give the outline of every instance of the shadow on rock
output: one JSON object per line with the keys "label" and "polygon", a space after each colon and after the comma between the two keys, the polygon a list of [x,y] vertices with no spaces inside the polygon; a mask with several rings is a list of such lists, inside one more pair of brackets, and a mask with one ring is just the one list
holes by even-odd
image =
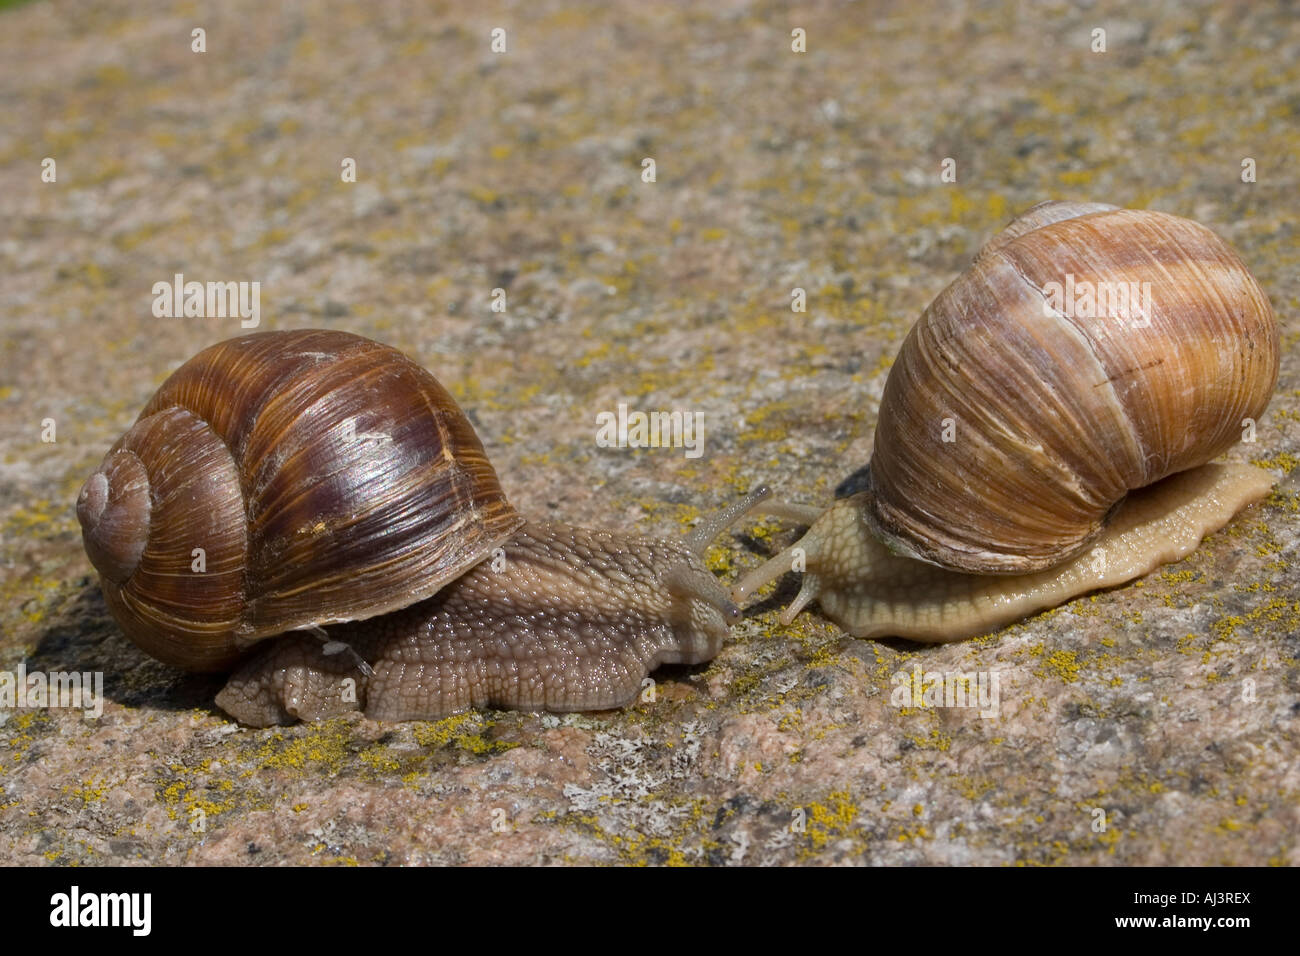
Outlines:
{"label": "shadow on rock", "polygon": [[34,650],[26,659],[26,671],[63,672],[103,672],[105,698],[123,706],[172,711],[207,709],[217,713],[212,701],[226,680],[223,675],[188,674],[155,661],[129,641],[113,619],[97,586],[87,577],[83,586],[64,602],[51,610],[49,622],[40,633]]}
{"label": "shadow on rock", "polygon": [[860,492],[867,490],[871,486],[870,475],[870,465],[866,464],[859,468],[846,477],[835,489],[834,494],[837,499],[849,497]]}

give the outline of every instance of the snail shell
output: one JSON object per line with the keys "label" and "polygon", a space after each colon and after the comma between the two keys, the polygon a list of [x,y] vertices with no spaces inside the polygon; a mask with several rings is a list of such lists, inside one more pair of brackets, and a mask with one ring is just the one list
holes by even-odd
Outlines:
{"label": "snail shell", "polygon": [[[1244,420],[1262,414],[1277,382],[1279,334],[1269,300],[1239,258],[1207,228],[1177,216],[1090,203],[1049,202],[1033,208],[986,244],[970,268],[936,298],[909,333],[885,383],[866,491],[837,503],[819,520],[798,508],[786,512],[814,523],[797,546],[807,557],[807,576],[785,619],[814,598],[849,630],[860,635],[903,634],[925,640],[948,640],[974,633],[1097,587],[1120,583],[1187,552],[1246,503],[1264,495],[1270,482],[1257,468],[1226,468],[1178,483],[1160,480],[1211,461],[1240,439]],[[1143,308],[1127,315],[1095,317],[1052,300],[1061,287],[1142,289]],[[791,567],[788,552],[747,576],[732,592],[737,600]],[[1103,544],[1114,553],[1108,577],[1077,566],[1080,553]],[[1165,529],[1185,545],[1172,551],[1149,532],[1161,515],[1178,517],[1179,526]],[[1131,491],[1156,485],[1138,501],[1127,500]],[[933,599],[929,612],[916,613],[916,602]],[[945,604],[943,595],[960,595],[957,605]]]}
{"label": "snail shell", "polygon": [[[1241,439],[1242,419],[1261,415],[1276,384],[1279,361],[1278,330],[1268,299],[1238,257],[1206,227],[1166,213],[1109,208],[1098,211],[1096,204],[1054,203],[1034,209],[986,247],[971,268],[937,296],[907,336],[885,384],[870,471],[873,493],[866,516],[881,538],[900,552],[949,568],[984,573],[1022,573],[1049,567],[1084,548],[1125,493],[1215,458]],[[1044,287],[1068,276],[1075,284],[1149,284],[1148,324],[1045,309]],[[944,418],[954,418],[955,441],[932,440]]]}
{"label": "snail shell", "polygon": [[[225,671],[256,641],[289,630],[373,617],[425,598],[506,541],[524,522],[507,501],[474,431],[449,394],[429,373],[392,348],[336,330],[254,335],[215,344],[188,360],[162,386],[82,488],[77,504],[86,550],[100,575],[107,604],[124,629],[144,650],[165,663],[195,671]],[[203,550],[204,571],[195,574],[196,548]]]}

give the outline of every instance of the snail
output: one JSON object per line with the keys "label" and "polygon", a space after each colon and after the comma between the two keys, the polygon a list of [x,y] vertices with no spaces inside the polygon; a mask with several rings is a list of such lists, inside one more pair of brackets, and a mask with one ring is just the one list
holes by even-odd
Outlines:
{"label": "snail", "polygon": [[341,331],[264,332],[221,342],[195,355],[166,380],[82,488],[76,505],[86,551],[98,573],[107,605],[127,636],[157,660],[189,671],[233,671],[216,704],[239,721],[256,727],[357,711],[379,720],[429,719],[480,706],[567,711],[624,707],[640,694],[644,676],[662,663],[698,664],[714,657],[740,612],[702,559],[709,542],[767,495],[761,488],[678,539],[527,521],[510,506],[469,420],[434,376],[393,348]]}
{"label": "snail", "polygon": [[1116,586],[1188,554],[1243,507],[1267,495],[1273,478],[1255,466],[1210,463],[1251,428],[1268,403],[1279,372],[1279,333],[1268,298],[1238,257],[1210,230],[1185,218],[1103,204],[1052,201],[1034,206],[986,244],[969,267],[931,303],[907,336],[886,379],[864,488],[824,510],[773,504],[767,510],[811,527],[799,541],[742,577],[731,592],[738,604],[787,571],[802,571],[800,591],[780,616],[786,625],[812,601],[851,635],[944,642],[981,634],[1094,589]]}

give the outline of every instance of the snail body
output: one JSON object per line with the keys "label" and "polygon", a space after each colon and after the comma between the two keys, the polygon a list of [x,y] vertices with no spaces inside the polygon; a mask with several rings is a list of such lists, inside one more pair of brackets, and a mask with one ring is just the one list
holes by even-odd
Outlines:
{"label": "snail body", "polygon": [[551,524],[527,523],[507,540],[497,558],[480,562],[429,599],[384,616],[329,628],[329,639],[346,644],[371,665],[369,673],[359,673],[344,654],[324,655],[319,640],[304,634],[278,638],[266,652],[234,672],[216,703],[249,724],[281,723],[288,715],[315,720],[362,708],[373,719],[395,721],[429,718],[476,707],[555,711],[598,710],[625,706],[635,699],[647,674],[662,664],[697,664],[713,659],[738,613],[693,550],[670,540]]}
{"label": "snail body", "polygon": [[710,540],[767,494],[758,491],[679,540],[528,522],[511,507],[469,421],[435,377],[394,349],[349,333],[311,330],[254,334],[216,344],[183,364],[162,386],[82,488],[77,507],[87,553],[99,573],[106,603],[126,634],[151,656],[189,671],[236,672],[216,702],[236,719],[257,726],[360,710],[386,720],[433,718],[478,705],[578,711],[623,706],[636,698],[645,675],[663,662],[703,662],[715,656],[739,611],[702,560]]}
{"label": "snail body", "polygon": [[[738,602],[795,565],[804,571],[800,593],[782,615],[787,622],[813,600],[851,634],[942,641],[971,636],[1097,588],[1122,583],[1186,554],[1272,486],[1268,474],[1248,466],[1210,465],[1267,406],[1279,372],[1277,325],[1266,296],[1239,258],[1207,228],[1177,216],[1092,203],[1048,202],[1032,208],[986,244],[970,267],[934,300],[907,336],[886,380],[865,491],[836,502],[823,514],[788,506],[783,512],[810,525],[807,536],[742,579],[731,593]],[[1068,286],[1145,288],[1147,302],[1127,316],[1081,314],[1054,301],[1051,290]]]}

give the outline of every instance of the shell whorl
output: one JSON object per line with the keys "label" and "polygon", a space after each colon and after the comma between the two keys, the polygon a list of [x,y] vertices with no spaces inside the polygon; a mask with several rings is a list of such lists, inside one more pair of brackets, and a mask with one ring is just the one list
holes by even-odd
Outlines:
{"label": "shell whorl", "polygon": [[84,483],[77,502],[77,512],[87,553],[96,569],[106,578],[116,583],[127,580],[139,564],[149,534],[151,506],[147,473],[138,458],[130,452],[122,452],[107,459]]}
{"label": "shell whorl", "polygon": [[509,505],[471,424],[435,378],[395,349],[343,332],[308,330],[256,334],[220,343],[197,354],[169,377],[83,488],[78,505],[88,555],[101,574],[106,601],[126,633],[155,658],[191,670],[224,670],[233,664],[253,641],[289,630],[377,616],[426,598],[505,541],[524,522]]}
{"label": "shell whorl", "polygon": [[142,417],[114,446],[99,469],[87,479],[77,504],[88,556],[101,575],[104,595],[111,611],[134,641],[157,659],[192,670],[217,670],[232,664],[240,655],[232,636],[242,617],[242,589],[247,549],[243,499],[238,472],[225,444],[206,423],[188,409],[171,407]]}
{"label": "shell whorl", "polygon": [[[1049,203],[1032,209],[988,243],[971,267],[936,298],[909,333],[886,381],[870,470],[872,494],[865,515],[877,534],[896,551],[951,569],[987,573],[1022,573],[1049,567],[1085,547],[1127,492],[1215,458],[1241,437],[1242,419],[1261,415],[1276,383],[1279,359],[1278,329],[1266,295],[1235,254],[1206,227],[1172,215],[1087,204]],[[1044,308],[1051,282],[1100,283],[1150,283],[1144,325]],[[950,442],[941,437],[945,420],[950,420]]]}

